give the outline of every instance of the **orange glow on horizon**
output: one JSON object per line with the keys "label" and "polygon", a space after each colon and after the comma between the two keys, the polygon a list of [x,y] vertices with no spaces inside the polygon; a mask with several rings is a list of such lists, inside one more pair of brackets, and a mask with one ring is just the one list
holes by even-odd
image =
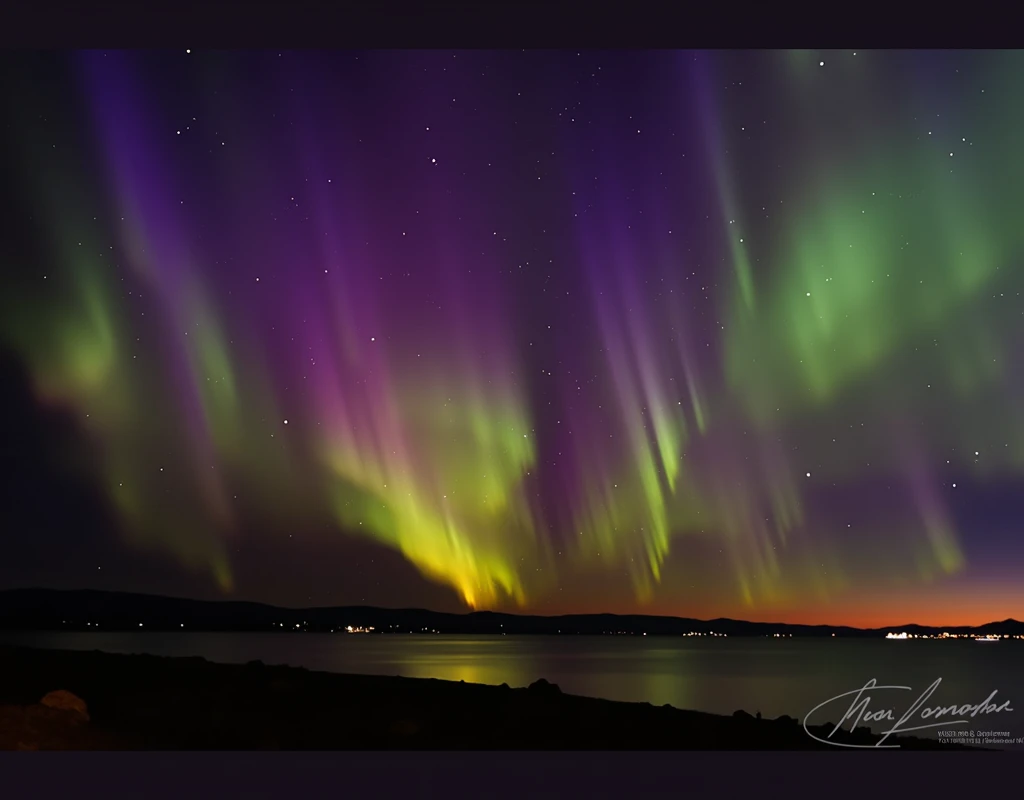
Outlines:
{"label": "orange glow on horizon", "polygon": [[972,627],[1008,619],[1024,620],[1024,591],[1011,595],[1008,590],[991,589],[986,593],[943,592],[941,597],[922,595],[911,597],[871,597],[860,603],[851,598],[832,604],[819,604],[809,608],[752,608],[740,605],[729,606],[712,603],[693,605],[662,603],[615,608],[600,605],[600,599],[526,609],[507,609],[509,613],[555,616],[570,614],[602,614],[663,616],[707,620],[723,618],[753,622],[801,625],[844,626],[863,629],[896,628],[914,624],[935,627]]}

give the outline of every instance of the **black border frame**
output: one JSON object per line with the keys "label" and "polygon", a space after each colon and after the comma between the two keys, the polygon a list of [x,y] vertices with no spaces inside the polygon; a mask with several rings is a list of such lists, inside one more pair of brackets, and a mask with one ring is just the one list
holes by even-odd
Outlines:
{"label": "black border frame", "polygon": [[227,49],[250,48],[449,49],[534,48],[643,49],[832,49],[911,48],[916,49],[1021,48],[1024,38],[1004,12],[990,13],[980,4],[945,14],[870,0],[847,5],[808,0],[786,3],[739,2],[726,5],[648,0],[617,3],[606,0],[309,0],[109,0],[89,3],[76,0],[35,0],[0,7],[0,43],[5,49],[126,48],[186,48]]}
{"label": "black border frame", "polygon": [[[998,15],[976,5],[942,14],[937,8],[900,15],[898,6],[875,4],[799,4],[579,3],[494,0],[436,2],[352,0],[287,2],[203,0],[86,3],[69,0],[32,0],[0,9],[0,42],[8,51],[2,58],[17,58],[15,50],[119,47],[142,48],[532,48],[874,48],[1021,47],[1024,37]],[[744,797],[775,796],[873,797],[941,790],[941,795],[991,793],[992,786],[1020,798],[1020,753],[942,753],[886,751],[889,755],[842,752],[685,752],[614,752],[58,753],[0,753],[0,795],[13,798],[79,795],[161,798],[325,796],[477,798],[676,796]]]}
{"label": "black border frame", "polygon": [[1008,753],[908,753],[887,756],[832,753],[737,752],[501,752],[175,753],[0,753],[0,774],[5,796],[14,798],[88,796],[178,800],[201,797],[240,798],[332,796],[362,798],[410,796],[418,798],[506,798],[689,797],[737,798],[782,797],[874,798],[895,796],[922,797],[935,788],[937,797],[976,796],[1021,796],[1019,760]]}

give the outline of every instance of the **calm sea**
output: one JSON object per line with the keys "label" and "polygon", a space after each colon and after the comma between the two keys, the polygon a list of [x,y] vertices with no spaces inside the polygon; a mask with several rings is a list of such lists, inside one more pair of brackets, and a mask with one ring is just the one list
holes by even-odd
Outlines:
{"label": "calm sea", "polygon": [[[242,663],[253,660],[334,672],[394,675],[523,687],[542,677],[573,694],[625,701],[639,701],[724,714],[740,709],[772,718],[785,714],[802,721],[815,706],[876,679],[878,685],[910,688],[869,691],[869,710],[892,708],[896,720],[938,679],[942,681],[923,707],[978,704],[996,690],[995,705],[1008,701],[1012,711],[977,716],[956,728],[963,730],[1008,732],[1012,749],[1024,749],[1024,642],[878,641],[842,639],[771,639],[608,636],[473,636],[275,633],[0,633],[0,641],[39,647],[177,656],[201,656],[211,661]],[[853,701],[851,696],[833,702],[813,714],[808,723],[839,722]],[[904,728],[933,722],[916,716]],[[892,727],[877,722],[875,730]],[[937,735],[934,729],[916,735]]]}

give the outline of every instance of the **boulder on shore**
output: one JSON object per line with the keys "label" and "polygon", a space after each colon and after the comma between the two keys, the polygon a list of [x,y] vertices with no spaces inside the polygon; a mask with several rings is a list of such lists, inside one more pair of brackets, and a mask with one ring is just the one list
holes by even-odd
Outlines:
{"label": "boulder on shore", "polygon": [[83,722],[89,722],[89,716],[87,706],[84,700],[66,690],[49,691],[40,702],[44,706],[54,709],[69,712]]}

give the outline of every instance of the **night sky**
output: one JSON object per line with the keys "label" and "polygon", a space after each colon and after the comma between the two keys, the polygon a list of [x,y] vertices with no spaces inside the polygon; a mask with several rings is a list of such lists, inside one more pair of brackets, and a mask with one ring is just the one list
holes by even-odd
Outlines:
{"label": "night sky", "polygon": [[0,246],[0,587],[100,588],[307,606],[343,604],[563,612],[632,612],[839,624],[969,624],[1024,615],[1024,158],[1024,53],[992,51],[608,52],[579,51],[223,52],[182,51],[4,54],[0,74],[1,192]]}

